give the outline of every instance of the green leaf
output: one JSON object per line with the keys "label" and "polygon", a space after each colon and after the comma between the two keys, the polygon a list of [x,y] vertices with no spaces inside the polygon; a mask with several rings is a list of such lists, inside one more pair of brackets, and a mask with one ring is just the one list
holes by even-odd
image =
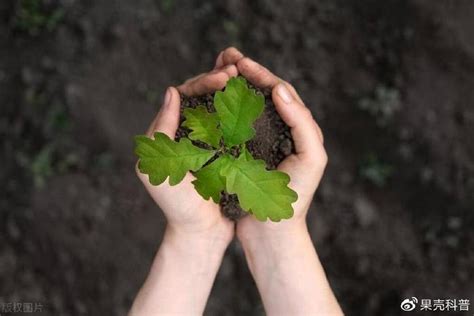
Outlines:
{"label": "green leaf", "polygon": [[223,155],[208,165],[198,171],[194,174],[197,179],[192,182],[194,186],[197,191],[204,199],[208,200],[211,196],[215,203],[220,203],[221,193],[225,188],[225,178],[221,174],[221,169],[231,163],[231,157],[228,155]]}
{"label": "green leaf", "polygon": [[247,161],[254,160],[253,156],[251,154],[248,150],[244,143],[244,145],[242,147],[241,152],[238,158],[238,159]]}
{"label": "green leaf", "polygon": [[135,138],[136,145],[135,152],[140,159],[138,166],[140,172],[149,175],[149,180],[151,184],[158,185],[164,182],[169,175],[169,185],[175,185],[182,181],[188,171],[195,171],[202,167],[216,152],[195,147],[189,139],[183,138],[178,142],[173,141],[165,134],[158,132],[154,134],[154,140],[143,135],[137,136]]}
{"label": "green leaf", "polygon": [[264,107],[264,96],[256,94],[255,90],[248,88],[246,80],[242,77],[230,78],[223,93],[219,91],[215,93],[214,102],[215,107],[220,120],[224,141],[227,147],[231,147],[237,145],[242,144],[251,139],[255,136],[255,131],[252,126],[256,119],[262,114]]}
{"label": "green leaf", "polygon": [[243,209],[254,214],[258,220],[264,221],[268,218],[273,221],[291,218],[293,214],[293,209],[291,204],[297,200],[297,193],[290,189],[288,186],[290,179],[287,174],[276,170],[267,171],[263,160],[248,160],[248,156],[243,154],[222,169],[221,173],[226,179],[226,192],[233,194],[237,194],[240,205]]}
{"label": "green leaf", "polygon": [[218,129],[219,119],[216,113],[209,113],[204,106],[200,105],[195,109],[189,108],[185,108],[183,114],[186,119],[182,124],[183,127],[186,127],[192,130],[188,137],[192,140],[196,140],[201,141],[210,145],[216,148],[218,148],[220,144],[220,140],[222,136],[222,133],[220,129]]}

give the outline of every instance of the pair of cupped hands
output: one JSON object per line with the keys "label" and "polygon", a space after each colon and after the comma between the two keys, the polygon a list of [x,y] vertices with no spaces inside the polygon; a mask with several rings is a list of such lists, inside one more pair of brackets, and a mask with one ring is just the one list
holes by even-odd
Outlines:
{"label": "pair of cupped hands", "polygon": [[251,239],[270,238],[274,235],[292,234],[306,229],[306,215],[315,191],[319,184],[327,162],[327,157],[323,144],[323,135],[312,115],[292,85],[282,80],[267,69],[230,46],[218,55],[214,69],[188,80],[178,87],[169,87],[166,91],[162,107],[146,133],[151,138],[155,132],[161,132],[174,139],[180,120],[180,92],[189,96],[201,95],[214,92],[224,88],[229,78],[241,75],[254,85],[261,88],[271,88],[272,98],[277,111],[285,123],[290,127],[295,147],[295,154],[290,155],[278,166],[278,170],[285,172],[291,177],[289,186],[298,193],[298,200],[293,204],[294,216],[290,219],[276,223],[271,221],[261,222],[248,215],[236,223],[222,216],[219,205],[210,200],[206,201],[197,193],[192,184],[193,176],[190,172],[179,185],[171,186],[166,182],[156,187],[149,183],[148,176],[137,171],[138,176],[153,199],[163,211],[168,223],[167,229],[173,234],[191,240],[200,239],[213,240],[214,244],[220,244],[226,247],[236,235],[241,242]]}

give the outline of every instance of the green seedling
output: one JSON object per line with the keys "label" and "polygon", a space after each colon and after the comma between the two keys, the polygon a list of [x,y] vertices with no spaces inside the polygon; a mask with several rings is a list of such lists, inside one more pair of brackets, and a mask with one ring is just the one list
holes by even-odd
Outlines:
{"label": "green seedling", "polygon": [[64,11],[59,8],[48,10],[46,9],[43,1],[39,0],[19,0],[17,12],[15,19],[15,27],[30,34],[30,35],[35,36],[39,34],[42,30],[53,31],[63,19],[64,15]]}
{"label": "green seedling", "polygon": [[[237,195],[241,207],[263,222],[268,218],[273,221],[291,218],[293,214],[292,203],[297,200],[297,194],[287,186],[291,178],[285,173],[275,170],[267,170],[264,160],[256,160],[246,148],[246,142],[250,141],[256,134],[253,124],[263,111],[265,104],[263,95],[250,88],[243,77],[229,79],[224,91],[215,92],[214,99],[215,112],[208,112],[205,106],[201,105],[195,108],[186,108],[183,113],[185,120],[181,125],[191,130],[187,137],[175,142],[163,133],[156,132],[153,138],[141,135],[135,137],[136,146],[135,151],[139,158],[138,167],[141,173],[149,175],[150,184],[159,185],[169,178],[169,185],[175,185],[181,182],[189,171],[193,172],[195,179],[192,183],[199,194],[206,200],[212,199],[216,204],[220,202],[222,192]],[[199,142],[208,145],[198,147]]]}
{"label": "green seedling", "polygon": [[361,99],[358,103],[358,107],[362,110],[367,112],[375,118],[377,124],[382,127],[387,125],[392,119],[395,115],[397,111],[399,111],[401,106],[400,95],[399,91],[394,88],[390,88],[382,85],[376,88],[372,97],[370,98],[365,98]]}
{"label": "green seedling", "polygon": [[364,178],[372,183],[378,187],[384,187],[388,181],[388,180],[393,173],[394,167],[390,165],[379,160],[379,158],[374,153],[370,153],[363,162],[360,169],[360,175]]}
{"label": "green seedling", "polygon": [[161,3],[161,7],[164,12],[168,14],[169,13],[170,13],[175,6],[177,4],[173,1],[175,0],[162,0]]}

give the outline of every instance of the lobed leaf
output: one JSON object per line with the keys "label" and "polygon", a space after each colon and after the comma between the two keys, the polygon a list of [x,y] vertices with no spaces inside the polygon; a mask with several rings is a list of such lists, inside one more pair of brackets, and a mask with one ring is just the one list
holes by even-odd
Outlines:
{"label": "lobed leaf", "polygon": [[158,185],[162,183],[169,177],[169,185],[175,185],[182,181],[188,171],[195,171],[201,168],[216,152],[200,148],[193,145],[189,139],[183,138],[178,142],[173,141],[164,133],[158,132],[154,134],[154,139],[141,135],[135,137],[136,146],[135,153],[140,157],[138,167],[141,173],[149,175],[149,180],[151,184]]}
{"label": "lobed leaf", "polygon": [[264,221],[268,218],[273,221],[291,218],[293,214],[293,209],[291,204],[297,200],[297,193],[288,187],[290,179],[286,173],[274,170],[270,171],[266,170],[264,160],[259,160],[249,159],[249,155],[243,154],[222,169],[221,175],[225,177],[226,181],[226,192],[233,194],[237,194],[240,205],[243,209],[254,214],[258,220]]}
{"label": "lobed leaf", "polygon": [[264,107],[264,96],[256,94],[255,90],[248,88],[246,80],[242,77],[237,77],[229,79],[224,91],[219,91],[215,93],[214,100],[214,105],[220,120],[220,127],[222,131],[224,142],[227,147],[231,147],[237,145],[242,144],[251,139],[255,136],[255,131],[252,126],[256,119],[262,114]]}
{"label": "lobed leaf", "polygon": [[207,200],[211,197],[215,203],[220,203],[221,193],[225,188],[225,178],[221,174],[222,169],[231,163],[231,156],[227,154],[220,157],[208,165],[204,167],[195,173],[193,175],[197,178],[192,182],[194,186],[197,191],[203,198]]}
{"label": "lobed leaf", "polygon": [[216,113],[209,113],[203,105],[201,105],[196,108],[197,109],[189,108],[184,109],[183,114],[186,119],[182,124],[183,127],[186,127],[192,130],[188,137],[192,140],[196,140],[201,141],[214,147],[214,148],[218,148],[220,144],[220,140],[222,136],[222,133],[220,129],[218,129],[219,122],[219,118]]}

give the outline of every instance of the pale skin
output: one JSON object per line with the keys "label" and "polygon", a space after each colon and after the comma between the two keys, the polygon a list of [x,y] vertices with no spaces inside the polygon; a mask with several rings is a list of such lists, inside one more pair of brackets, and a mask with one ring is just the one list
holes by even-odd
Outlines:
{"label": "pale skin", "polygon": [[278,222],[260,222],[250,215],[235,223],[222,216],[218,205],[213,202],[204,200],[195,190],[191,183],[193,176],[189,173],[179,185],[171,186],[166,183],[156,186],[149,184],[147,176],[137,172],[138,176],[154,200],[163,211],[168,222],[164,237],[147,278],[135,300],[128,316],[167,315],[202,315],[225,250],[235,235],[242,244],[250,270],[255,280],[267,314],[272,315],[343,315],[330,287],[307,229],[306,216],[314,194],[322,177],[328,159],[323,144],[322,132],[294,88],[234,48],[228,48],[219,54],[214,70],[191,79],[176,88],[168,88],[160,111],[146,133],[151,137],[156,130],[174,138],[179,122],[180,99],[178,91],[188,95],[198,95],[222,89],[229,78],[240,74],[257,87],[272,88],[272,97],[277,111],[290,129],[294,140],[296,153],[287,157],[277,168],[289,174],[291,181],[289,186],[298,193],[298,200],[293,205],[295,212],[291,219]]}

